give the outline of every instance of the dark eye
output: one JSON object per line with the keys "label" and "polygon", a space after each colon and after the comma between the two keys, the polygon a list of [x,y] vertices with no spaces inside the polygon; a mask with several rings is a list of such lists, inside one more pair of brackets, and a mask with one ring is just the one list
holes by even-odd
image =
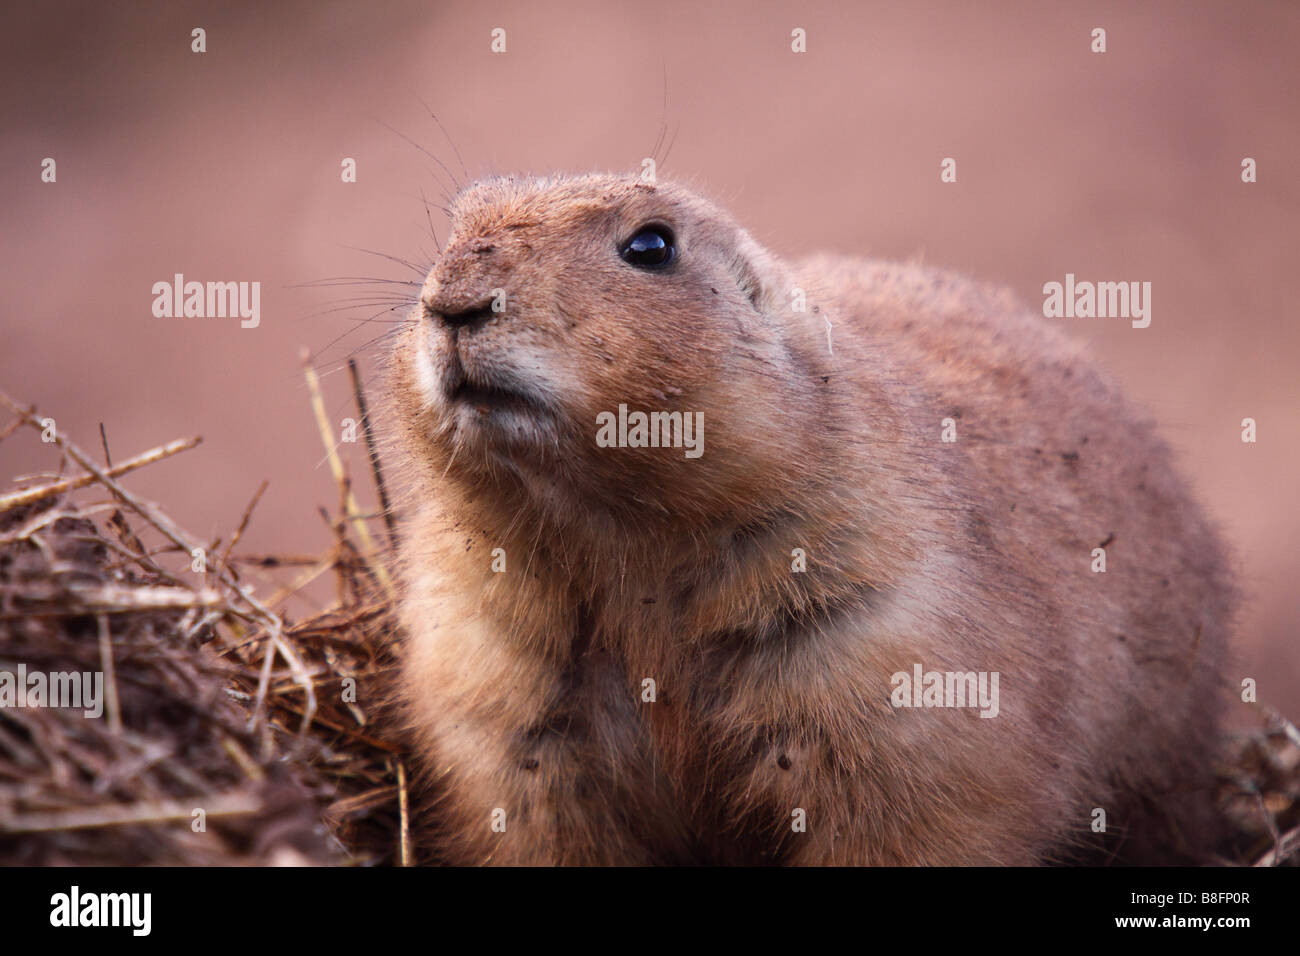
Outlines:
{"label": "dark eye", "polygon": [[665,227],[656,225],[643,227],[619,249],[623,260],[636,267],[647,269],[658,269],[667,266],[675,257],[675,248],[673,234]]}

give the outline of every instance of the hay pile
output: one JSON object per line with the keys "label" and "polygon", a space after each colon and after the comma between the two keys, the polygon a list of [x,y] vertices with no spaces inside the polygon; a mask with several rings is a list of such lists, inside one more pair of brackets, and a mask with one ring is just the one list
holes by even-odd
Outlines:
{"label": "hay pile", "polygon": [[[388,649],[396,628],[383,549],[373,538],[333,446],[316,377],[308,366],[307,381],[341,499],[335,515],[325,515],[335,541],[324,555],[248,556],[237,549],[257,502],[255,496],[228,542],[201,542],[117,480],[128,472],[195,447],[199,439],[176,441],[119,464],[100,464],[65,436],[56,436],[63,460],[58,474],[31,477],[0,498],[0,671],[104,672],[105,706],[99,720],[72,709],[0,707],[0,864],[405,864],[411,862],[406,771],[375,707],[394,663]],[[1261,708],[1261,728],[1229,741],[1230,760],[1219,771],[1225,863],[1268,866],[1300,864],[1300,734],[1291,723]],[[334,604],[299,621],[290,620],[283,606],[300,589],[327,574],[337,583]],[[44,429],[38,415],[0,394],[1,442],[23,427]],[[250,584],[273,569],[296,575],[267,598],[255,598]],[[381,470],[370,446],[382,514],[388,515]],[[359,418],[369,437],[365,402],[352,368]],[[194,565],[195,548],[203,548],[204,565]]]}
{"label": "hay pile", "polygon": [[1226,763],[1219,770],[1219,803],[1225,819],[1225,862],[1261,866],[1300,866],[1300,732],[1294,724],[1280,715],[1266,708],[1261,710],[1261,728],[1238,735],[1228,742]]}
{"label": "hay pile", "polygon": [[[262,489],[227,542],[204,542],[188,534],[159,507],[136,497],[118,478],[195,446],[199,439],[176,441],[123,462],[101,464],[62,434],[54,434],[62,459],[58,474],[31,476],[0,498],[0,672],[103,673],[103,715],[93,720],[81,709],[0,705],[0,864],[373,864],[409,862],[405,772],[394,746],[383,739],[376,702],[393,662],[388,650],[396,626],[389,616],[391,583],[330,440],[331,466],[340,485],[340,514],[326,516],[335,544],[321,556],[245,556],[237,548]],[[338,586],[334,605],[295,622],[284,607],[303,587],[330,574]],[[24,427],[45,430],[38,415],[0,394],[0,441]],[[254,578],[289,572],[294,578],[263,599],[254,595]],[[307,370],[317,417],[326,431],[318,383]]]}

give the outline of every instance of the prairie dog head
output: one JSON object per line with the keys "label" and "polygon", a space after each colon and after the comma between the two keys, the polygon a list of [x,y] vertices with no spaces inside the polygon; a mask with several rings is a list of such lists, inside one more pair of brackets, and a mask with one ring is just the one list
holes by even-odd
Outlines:
{"label": "prairie dog head", "polygon": [[818,388],[828,357],[820,317],[791,311],[794,278],[725,213],[681,187],[624,177],[593,175],[573,178],[491,180],[475,184],[455,197],[447,246],[423,287],[418,315],[396,354],[397,384],[407,435],[430,470],[475,495],[505,494],[521,506],[526,500],[564,522],[574,509],[626,518],[632,511],[649,520],[742,520],[745,510],[781,495],[784,474],[808,457],[808,433],[821,412]]}

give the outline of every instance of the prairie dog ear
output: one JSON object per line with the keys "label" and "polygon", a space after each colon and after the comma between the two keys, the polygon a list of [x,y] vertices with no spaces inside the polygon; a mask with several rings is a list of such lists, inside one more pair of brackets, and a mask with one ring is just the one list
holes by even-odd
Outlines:
{"label": "prairie dog ear", "polygon": [[745,294],[758,313],[767,314],[782,310],[781,304],[788,300],[784,270],[779,267],[775,258],[746,232],[738,228],[735,245],[736,251],[728,263],[739,287]]}

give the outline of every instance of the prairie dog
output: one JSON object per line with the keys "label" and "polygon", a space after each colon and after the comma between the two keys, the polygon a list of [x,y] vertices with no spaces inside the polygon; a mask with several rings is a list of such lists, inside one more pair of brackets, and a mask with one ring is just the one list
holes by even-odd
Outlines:
{"label": "prairie dog", "polygon": [[[1101,851],[1139,862],[1197,859],[1233,597],[1224,551],[1151,426],[1057,328],[1004,294],[930,268],[824,256],[787,266],[716,207],[681,187],[609,175],[484,180],[455,197],[449,240],[393,353],[390,388],[410,490],[403,558],[401,711],[434,798],[425,823],[438,860],[467,864],[1040,864]],[[655,423],[652,444],[634,413]]]}

